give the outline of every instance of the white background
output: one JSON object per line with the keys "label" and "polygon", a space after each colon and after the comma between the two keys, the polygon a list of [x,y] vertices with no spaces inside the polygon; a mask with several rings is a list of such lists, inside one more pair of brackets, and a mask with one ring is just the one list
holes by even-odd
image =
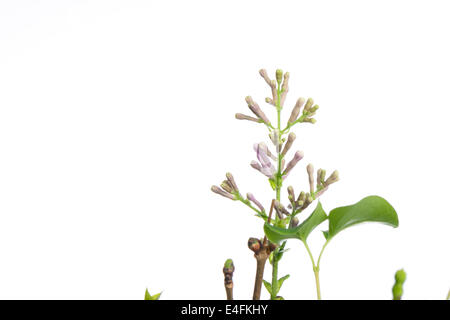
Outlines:
{"label": "white background", "polygon": [[[370,194],[382,195],[396,208],[401,223],[398,230],[374,223],[350,228],[332,240],[324,254],[321,267],[322,293],[324,299],[390,299],[394,272],[403,267],[407,272],[404,299],[444,299],[450,287],[448,182],[449,172],[450,59],[448,3],[439,1],[3,1],[0,5],[0,298],[51,299],[143,299],[146,286],[152,294],[163,290],[163,299],[224,299],[222,267],[226,257],[235,259],[235,298],[251,298],[255,263],[246,243],[249,236],[262,236],[262,223],[243,205],[212,194],[209,186],[221,183],[227,170],[233,173],[243,193],[252,191],[267,207],[273,194],[265,178],[248,165],[254,159],[253,142],[268,141],[264,126],[234,119],[235,112],[249,113],[243,98],[251,94],[271,118],[275,116],[274,108],[262,102],[271,93],[257,72],[264,67],[272,74],[277,67],[291,72],[290,90],[283,119],[285,123],[298,96],[313,97],[321,107],[316,117],[318,124],[297,126],[295,148],[305,152],[305,157],[285,182],[298,190],[307,189],[306,164],[311,162],[330,171],[338,169],[342,179],[325,194],[321,202],[326,210],[353,203]],[[287,299],[315,299],[314,274],[305,250],[299,242],[292,240],[287,244],[291,249],[280,263],[280,275],[292,274],[279,293]],[[308,240],[316,257],[324,239],[317,231]],[[270,265],[264,277],[270,279]]]}

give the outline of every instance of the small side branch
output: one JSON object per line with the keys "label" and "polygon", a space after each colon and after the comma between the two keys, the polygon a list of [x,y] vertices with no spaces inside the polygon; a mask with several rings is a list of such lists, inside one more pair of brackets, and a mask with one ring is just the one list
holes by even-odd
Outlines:
{"label": "small side branch", "polygon": [[224,275],[224,284],[226,292],[227,298],[227,300],[233,300],[233,275],[235,268],[232,259],[227,259],[224,265],[223,271]]}
{"label": "small side branch", "polygon": [[[256,271],[254,289],[253,296],[253,300],[260,300],[263,280],[264,271],[267,260],[270,254],[275,248],[273,244],[269,243],[266,236],[261,240],[254,238],[249,238],[248,243],[248,248],[255,253],[254,256],[256,260]],[[270,212],[268,220],[270,222],[274,206],[274,201],[272,201]]]}

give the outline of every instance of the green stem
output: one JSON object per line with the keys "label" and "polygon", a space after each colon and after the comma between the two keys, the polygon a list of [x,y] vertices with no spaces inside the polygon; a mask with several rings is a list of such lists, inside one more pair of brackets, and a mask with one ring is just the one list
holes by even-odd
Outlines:
{"label": "green stem", "polygon": [[[278,249],[273,252],[272,267],[272,281],[271,285],[272,289],[271,299],[273,300],[276,298],[278,290],[278,261],[277,257]],[[281,195],[282,180],[281,175],[281,166],[282,158],[281,153],[277,150],[277,162],[276,185],[276,200],[280,201]],[[280,89],[280,85],[278,85],[277,92],[277,99],[276,103],[277,115],[277,128],[280,132],[281,125],[281,115],[280,96],[281,92]],[[277,215],[275,215],[275,221],[279,220],[278,219]],[[279,134],[279,141],[281,138],[280,133]]]}
{"label": "green stem", "polygon": [[320,261],[325,248],[330,240],[327,240],[323,246],[316,264],[310,249],[306,241],[302,241],[307,251],[310,258],[312,264],[315,277],[316,286],[317,298],[319,300],[321,300],[321,296],[320,281],[319,277],[320,265]]}

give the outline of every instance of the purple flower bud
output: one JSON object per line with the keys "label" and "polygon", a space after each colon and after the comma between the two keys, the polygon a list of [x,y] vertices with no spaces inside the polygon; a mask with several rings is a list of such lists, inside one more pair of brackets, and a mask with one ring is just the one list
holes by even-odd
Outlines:
{"label": "purple flower bud", "polygon": [[252,202],[263,212],[265,212],[265,209],[264,208],[258,200],[256,200],[256,199],[252,193],[247,193],[247,199]]}
{"label": "purple flower bud", "polygon": [[271,85],[271,81],[269,77],[268,76],[267,71],[265,69],[261,69],[259,72],[260,74],[264,79],[268,85]]}
{"label": "purple flower bud", "polygon": [[228,193],[221,189],[217,186],[215,186],[215,185],[211,187],[211,190],[215,193],[230,199],[232,200],[236,200],[236,196],[229,193]]}
{"label": "purple flower bud", "polygon": [[299,98],[296,103],[289,118],[288,123],[294,123],[297,119],[300,112],[301,108],[304,104],[305,103],[305,99],[303,98]]}
{"label": "purple flower bud", "polygon": [[286,169],[284,170],[283,175],[286,175],[286,177],[289,173],[295,166],[304,156],[303,152],[299,151],[297,151],[294,156],[292,160],[286,165]]}
{"label": "purple flower bud", "polygon": [[246,120],[255,122],[260,123],[262,122],[262,120],[246,115],[240,113],[236,113],[235,116],[236,119],[241,120]]}
{"label": "purple flower bud", "polygon": [[311,195],[313,193],[315,188],[314,183],[314,168],[312,164],[308,164],[307,169],[308,177],[309,179],[310,191]]}
{"label": "purple flower bud", "polygon": [[282,91],[280,97],[280,106],[283,107],[287,94],[289,90],[288,81],[289,83],[289,72],[286,72],[284,75],[284,79],[282,87]]}
{"label": "purple flower bud", "polygon": [[295,133],[291,132],[292,133],[289,133],[287,141],[285,145],[281,154],[283,155],[281,156],[285,156],[287,152],[288,152],[291,147],[293,143],[296,138],[296,137]]}
{"label": "purple flower bud", "polygon": [[266,153],[272,160],[277,161],[277,157],[274,156],[270,151],[267,146],[264,142],[263,142],[258,143],[260,144],[256,143],[253,146],[253,147],[256,153],[258,149],[259,144],[260,146],[261,145],[264,149]]}
{"label": "purple flower bud", "polygon": [[265,123],[268,124],[270,124],[270,122],[266,115],[264,113],[260,108],[258,104],[255,102],[253,100],[250,96],[247,96],[245,99],[247,103],[250,110],[260,119]]}
{"label": "purple flower bud", "polygon": [[231,173],[226,173],[226,176],[229,183],[233,189],[233,191],[237,192],[239,191],[236,183],[234,179],[234,178]]}

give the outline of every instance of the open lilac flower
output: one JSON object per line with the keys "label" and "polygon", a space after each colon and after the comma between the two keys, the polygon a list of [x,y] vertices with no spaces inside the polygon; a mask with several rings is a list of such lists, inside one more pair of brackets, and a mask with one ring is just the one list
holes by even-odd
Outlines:
{"label": "open lilac flower", "polygon": [[262,173],[269,178],[273,178],[276,172],[276,168],[275,167],[270,159],[271,154],[267,147],[264,143],[260,143],[255,146],[255,149],[257,156],[258,161],[253,161],[251,162],[251,166]]}

